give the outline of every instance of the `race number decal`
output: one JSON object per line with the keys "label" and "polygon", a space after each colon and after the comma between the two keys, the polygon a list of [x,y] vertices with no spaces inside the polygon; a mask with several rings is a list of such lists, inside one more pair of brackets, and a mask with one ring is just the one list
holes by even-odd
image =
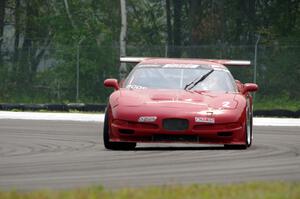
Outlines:
{"label": "race number decal", "polygon": [[226,101],[222,103],[222,107],[226,108],[230,108],[230,102],[228,101]]}

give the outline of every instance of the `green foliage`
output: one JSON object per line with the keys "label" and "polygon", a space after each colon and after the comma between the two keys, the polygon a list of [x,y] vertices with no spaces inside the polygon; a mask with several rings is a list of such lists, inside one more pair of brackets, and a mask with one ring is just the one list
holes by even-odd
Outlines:
{"label": "green foliage", "polygon": [[280,109],[287,110],[296,111],[300,110],[300,104],[298,100],[288,98],[287,96],[277,96],[276,98],[268,97],[263,98],[258,95],[255,99],[254,102],[254,110],[265,110]]}
{"label": "green foliage", "polygon": [[[254,48],[257,33],[261,35],[258,51],[257,79],[260,89],[257,95],[258,99],[267,99],[285,96],[285,99],[295,101],[300,100],[300,87],[298,81],[300,75],[299,56],[300,52],[299,41],[300,30],[299,1],[285,1],[281,0],[263,1],[256,1],[225,0],[215,1],[206,0],[200,1],[195,0],[183,1],[180,5],[173,0],[169,0],[170,26],[167,26],[167,5],[165,0],[127,0],[128,25],[127,32],[127,56],[173,56],[207,58],[246,59],[254,60]],[[101,0],[68,0],[69,15],[64,1],[22,0],[4,0],[5,9],[13,9],[14,12],[6,12],[4,17],[0,18],[0,39],[3,34],[4,20],[14,25],[15,34],[11,36],[14,40],[13,51],[7,51],[5,44],[5,39],[0,40],[0,102],[32,103],[71,102],[76,101],[76,67],[79,62],[79,101],[88,103],[97,102],[105,102],[107,97],[111,90],[104,89],[102,85],[104,79],[110,77],[118,78],[119,56],[120,11],[119,1]],[[235,78],[245,82],[253,81],[253,68],[245,69],[231,68]]]}
{"label": "green foliage", "polygon": [[[68,16],[63,1],[47,1],[36,0],[32,1],[25,1],[25,4],[20,3],[20,8],[16,8],[24,18],[16,18],[17,24],[17,34],[15,40],[20,39],[24,40],[14,51],[14,58],[7,60],[0,60],[0,76],[2,80],[0,84],[0,101],[9,102],[52,102],[75,101],[76,97],[76,74],[77,60],[79,63],[80,69],[79,73],[80,77],[80,100],[87,102],[98,102],[105,99],[107,94],[102,85],[103,80],[108,76],[116,73],[117,67],[118,48],[115,44],[118,42],[119,22],[118,3],[113,1],[86,1],[76,0],[68,1],[72,20]],[[28,11],[24,13],[21,7]],[[73,26],[71,20],[74,22]]]}
{"label": "green foliage", "polygon": [[128,23],[129,21],[128,28],[128,41],[136,46],[151,46],[160,45],[165,42],[165,18],[164,5],[164,1],[158,0],[144,1],[146,0],[128,0]]}

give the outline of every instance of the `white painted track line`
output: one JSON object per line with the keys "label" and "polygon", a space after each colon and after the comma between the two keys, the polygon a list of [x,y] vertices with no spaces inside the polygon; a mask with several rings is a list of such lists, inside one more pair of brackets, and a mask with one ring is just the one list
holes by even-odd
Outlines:
{"label": "white painted track line", "polygon": [[93,122],[103,122],[104,120],[104,114],[98,114],[78,113],[58,113],[48,112],[44,113],[40,112],[16,112],[4,111],[0,111],[0,119],[13,119],[34,120],[47,120],[60,121],[58,120],[65,121],[72,121]]}
{"label": "white painted track line", "polygon": [[253,125],[256,126],[300,126],[300,119],[298,118],[270,118],[257,117],[253,118]]}
{"label": "white painted track line", "polygon": [[[58,120],[65,121],[71,121],[92,122],[103,122],[104,120],[104,114],[76,113],[53,113],[48,112],[44,113],[40,112],[16,112],[4,111],[0,111],[0,119],[13,119],[34,120],[45,120],[60,121]],[[253,122],[254,126],[300,126],[300,119],[296,118],[270,118],[254,117]]]}

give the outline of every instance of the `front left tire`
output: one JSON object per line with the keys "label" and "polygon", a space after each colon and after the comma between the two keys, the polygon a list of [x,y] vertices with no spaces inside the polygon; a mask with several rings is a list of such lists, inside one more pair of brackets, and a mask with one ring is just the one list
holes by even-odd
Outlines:
{"label": "front left tire", "polygon": [[246,118],[246,127],[245,131],[246,137],[246,148],[250,147],[252,145],[253,137],[252,129],[253,125],[253,119],[252,110],[249,105],[248,107],[247,105]]}
{"label": "front left tire", "polygon": [[105,112],[104,124],[103,129],[103,140],[104,146],[106,149],[113,150],[132,150],[136,147],[136,143],[128,142],[111,142],[110,139],[110,133],[111,129],[110,122],[111,112],[109,108],[107,108],[107,109]]}
{"label": "front left tire", "polygon": [[230,149],[246,149],[252,145],[253,136],[252,132],[253,120],[252,110],[249,105],[247,105],[245,119],[244,134],[244,138],[245,144],[239,145],[234,145],[228,144],[230,145],[224,145],[225,148]]}

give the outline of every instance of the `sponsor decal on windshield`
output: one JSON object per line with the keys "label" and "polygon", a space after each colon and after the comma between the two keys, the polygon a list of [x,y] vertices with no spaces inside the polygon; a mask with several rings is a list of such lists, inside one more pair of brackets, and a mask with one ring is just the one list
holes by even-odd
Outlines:
{"label": "sponsor decal on windshield", "polygon": [[142,86],[136,85],[127,85],[126,88],[131,89],[145,89],[147,88]]}
{"label": "sponsor decal on windshield", "polygon": [[193,68],[194,69],[199,67],[199,65],[191,64],[166,64],[161,68]]}
{"label": "sponsor decal on windshield", "polygon": [[148,64],[144,65],[139,65],[136,67],[141,68],[146,68],[149,67],[147,68],[156,67],[160,67],[162,66],[157,64],[153,64],[149,65],[151,64]]}

